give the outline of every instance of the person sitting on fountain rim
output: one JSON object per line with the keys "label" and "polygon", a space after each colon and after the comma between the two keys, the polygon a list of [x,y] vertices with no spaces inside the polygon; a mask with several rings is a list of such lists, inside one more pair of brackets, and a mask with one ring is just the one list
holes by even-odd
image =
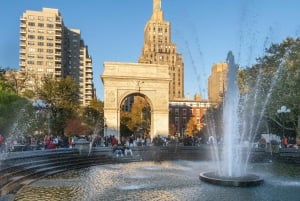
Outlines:
{"label": "person sitting on fountain rim", "polygon": [[124,147],[124,152],[125,156],[129,156],[127,155],[133,156],[133,152],[132,152],[131,148],[126,145]]}
{"label": "person sitting on fountain rim", "polygon": [[113,150],[113,154],[117,157],[121,157],[120,156],[122,157],[124,155],[124,151],[122,147],[119,147],[119,146],[115,144],[113,147],[112,152]]}

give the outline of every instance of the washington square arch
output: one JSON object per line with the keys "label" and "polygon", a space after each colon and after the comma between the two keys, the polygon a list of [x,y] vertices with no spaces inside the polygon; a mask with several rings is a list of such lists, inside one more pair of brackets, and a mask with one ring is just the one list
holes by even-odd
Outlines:
{"label": "washington square arch", "polygon": [[104,134],[107,136],[113,135],[120,139],[121,134],[120,131],[120,115],[122,102],[128,97],[137,95],[145,98],[149,104],[151,110],[150,130],[149,134],[151,139],[158,135],[163,136],[168,136],[169,110],[169,84],[170,80],[168,65],[167,65],[132,63],[110,62],[104,62],[104,70],[101,78],[104,89],[104,116],[106,123],[106,130]]}

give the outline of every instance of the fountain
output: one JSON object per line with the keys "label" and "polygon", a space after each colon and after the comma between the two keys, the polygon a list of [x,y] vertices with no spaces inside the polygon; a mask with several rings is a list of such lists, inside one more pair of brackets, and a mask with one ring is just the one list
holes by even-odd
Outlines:
{"label": "fountain", "polygon": [[[253,186],[261,184],[264,180],[262,178],[254,174],[247,173],[247,165],[248,155],[250,154],[251,144],[248,140],[248,146],[244,146],[246,136],[242,135],[244,133],[239,128],[243,120],[240,113],[240,96],[237,81],[238,64],[235,64],[234,57],[231,51],[227,55],[228,72],[227,75],[227,85],[223,103],[223,140],[221,148],[219,148],[220,144],[213,143],[214,158],[216,163],[217,169],[216,171],[204,172],[199,175],[200,180],[214,184],[228,186]],[[247,139],[251,139],[253,138],[248,136]]]}

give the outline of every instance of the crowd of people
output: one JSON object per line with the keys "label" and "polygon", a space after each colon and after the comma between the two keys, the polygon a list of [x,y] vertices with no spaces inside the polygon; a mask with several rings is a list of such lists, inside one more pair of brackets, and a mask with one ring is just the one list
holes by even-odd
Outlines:
{"label": "crowd of people", "polygon": [[[146,146],[168,146],[172,145],[189,146],[201,146],[201,144],[212,144],[219,143],[223,140],[217,140],[212,136],[208,136],[204,138],[193,136],[178,137],[170,136],[167,137],[158,135],[152,139],[148,136],[141,137],[132,135],[127,137],[121,136],[120,140],[115,135],[105,136],[76,136],[70,137],[49,135],[45,135],[43,138],[35,136],[33,137],[15,136],[11,136],[7,139],[2,135],[0,133],[0,153],[10,151],[20,151],[37,150],[46,149],[69,148],[73,148],[75,145],[77,140],[84,138],[86,142],[90,142],[93,147],[112,147],[113,152],[120,153],[117,155],[132,155],[131,147]],[[292,137],[288,137],[284,136],[278,144],[280,148],[298,148],[296,143],[296,139]],[[262,146],[266,144],[266,140],[262,138],[258,143],[258,146]]]}

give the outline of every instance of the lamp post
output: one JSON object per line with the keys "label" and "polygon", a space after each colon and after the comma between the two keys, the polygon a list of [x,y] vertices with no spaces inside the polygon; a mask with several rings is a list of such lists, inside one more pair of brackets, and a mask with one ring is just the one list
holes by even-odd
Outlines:
{"label": "lamp post", "polygon": [[[277,112],[280,116],[280,114],[285,114],[291,112],[291,110],[285,106],[283,106],[285,105],[281,106],[281,108],[277,110]],[[282,137],[284,137],[285,122],[283,118],[282,119]]]}
{"label": "lamp post", "polygon": [[104,137],[107,136],[107,127],[106,118],[104,116]]}
{"label": "lamp post", "polygon": [[138,90],[139,94],[141,90],[141,84],[145,83],[143,82],[145,81],[138,80],[137,82]]}

